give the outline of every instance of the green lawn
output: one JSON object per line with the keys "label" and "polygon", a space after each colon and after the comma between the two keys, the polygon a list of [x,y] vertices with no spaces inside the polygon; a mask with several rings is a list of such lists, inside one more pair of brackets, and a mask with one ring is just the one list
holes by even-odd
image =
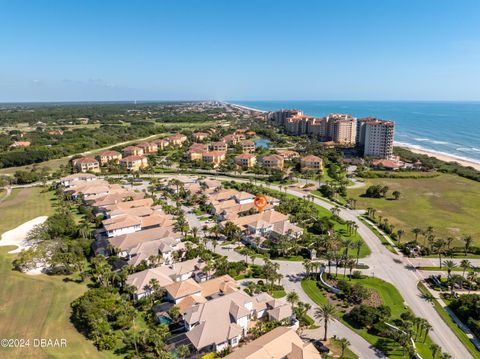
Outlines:
{"label": "green lawn", "polygon": [[276,290],[272,291],[272,297],[275,298],[281,298],[286,296],[286,294],[285,290]]}
{"label": "green lawn", "polygon": [[[366,208],[371,207],[377,210],[376,214],[388,218],[391,224],[394,224],[396,229],[401,228],[406,231],[402,241],[414,239],[411,229],[417,227],[425,229],[429,226],[433,226],[436,233],[443,238],[448,236],[459,237],[465,234],[473,235],[475,245],[480,245],[480,221],[476,220],[480,217],[480,183],[466,179],[455,175],[443,174],[434,178],[412,179],[405,178],[385,179],[368,179],[365,187],[349,190],[349,196],[357,199],[357,208]],[[388,197],[391,197],[391,193],[396,190],[401,192],[400,200],[366,198],[361,196],[370,185],[381,185],[390,187]],[[462,246],[463,242],[456,240],[453,245]]]}
{"label": "green lawn", "polygon": [[[75,329],[69,320],[70,310],[70,303],[87,289],[86,285],[63,281],[63,277],[50,277],[45,275],[31,276],[17,272],[12,270],[11,265],[14,256],[6,253],[14,247],[0,247],[0,338],[23,338],[27,339],[42,338],[63,338],[67,340],[68,348],[42,349],[32,347],[19,349],[1,349],[0,358],[63,358],[107,359],[117,357],[110,353],[101,353]],[[11,198],[0,204],[0,232],[2,233],[38,216],[51,214],[53,210],[52,205],[52,192],[44,192],[39,188],[15,189]]]}
{"label": "green lawn", "polygon": [[39,216],[47,215],[47,216],[53,213],[52,203],[53,199],[53,192],[46,192],[43,188],[38,187],[13,189],[11,194],[4,202],[0,203],[0,234],[14,228],[23,223]]}
{"label": "green lawn", "polygon": [[[392,319],[400,318],[400,314],[408,310],[401,295],[395,287],[389,283],[377,278],[366,277],[362,279],[352,279],[352,282],[357,282],[368,288],[376,291],[382,299],[383,303],[391,308]],[[360,335],[370,343],[381,350],[391,358],[405,358],[402,354],[402,349],[398,344],[391,340],[370,334],[364,329],[359,329],[354,327],[347,322],[340,312],[340,321],[349,327]],[[316,304],[320,305],[326,303],[327,299],[324,294],[322,289],[318,288],[315,280],[307,279],[302,280],[302,288],[306,293]],[[431,342],[429,336],[424,344],[416,341],[417,349],[424,359],[431,358],[430,350],[428,349]],[[341,274],[339,277],[342,278]]]}
{"label": "green lawn", "polygon": [[[439,304],[437,300],[433,299],[433,304],[436,311],[455,334],[462,343],[469,351],[473,356],[477,358],[480,357],[480,353],[479,352],[474,345],[463,331],[453,320],[445,309]],[[418,289],[425,295],[429,295],[430,293],[423,283],[419,282],[418,285]]]}
{"label": "green lawn", "polygon": [[[327,347],[336,355],[340,356],[341,352],[341,347],[339,343],[339,340],[331,339],[327,342]],[[348,348],[347,348],[344,353],[342,359],[355,359],[360,358]]]}

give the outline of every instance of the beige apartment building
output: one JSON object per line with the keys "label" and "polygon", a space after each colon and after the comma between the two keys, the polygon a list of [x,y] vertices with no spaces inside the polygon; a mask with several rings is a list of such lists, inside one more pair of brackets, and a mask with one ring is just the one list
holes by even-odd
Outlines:
{"label": "beige apartment building", "polygon": [[158,145],[156,143],[152,142],[147,142],[139,144],[136,146],[139,147],[143,149],[144,154],[152,154],[157,153],[158,149]]}
{"label": "beige apartment building", "polygon": [[331,140],[338,144],[347,145],[351,145],[356,143],[357,119],[350,115],[342,114],[331,114],[327,116],[327,120],[329,128],[329,133]]}
{"label": "beige apartment building", "polygon": [[221,162],[225,160],[226,156],[225,152],[219,151],[207,151],[209,152],[204,152],[202,155],[202,160],[207,163],[212,163],[214,167],[218,167],[219,166]]}
{"label": "beige apartment building", "polygon": [[101,152],[98,156],[97,154],[97,158],[102,166],[108,163],[109,162],[118,162],[122,158],[122,154],[116,151],[110,150],[109,150]]}
{"label": "beige apartment building", "polygon": [[148,166],[148,161],[146,157],[137,155],[132,155],[121,159],[120,161],[120,165],[124,168],[129,171],[137,171],[144,168]]}
{"label": "beige apartment building", "polygon": [[393,121],[387,121],[374,118],[367,118],[359,120],[357,128],[358,129],[357,138],[357,144],[362,151],[365,157],[369,157],[387,159],[391,158],[393,155],[394,131],[395,125]]}
{"label": "beige apartment building", "polygon": [[249,140],[245,140],[240,143],[240,147],[241,146],[243,152],[255,152],[256,148],[256,145],[254,141]]}
{"label": "beige apartment building", "polygon": [[255,166],[256,162],[256,157],[254,154],[248,153],[245,153],[238,155],[235,157],[235,161],[236,165],[237,165],[244,168],[250,168]]}
{"label": "beige apartment building", "polygon": [[99,163],[95,158],[91,157],[85,157],[77,159],[76,159],[72,161],[72,163],[75,169],[79,172],[99,172],[100,170],[100,165]]}
{"label": "beige apartment building", "polygon": [[145,153],[144,152],[143,148],[135,146],[127,146],[129,147],[125,147],[122,151],[124,157],[132,156],[141,156]]}
{"label": "beige apartment building", "polygon": [[284,159],[283,157],[279,155],[274,154],[272,155],[268,155],[263,157],[262,160],[262,164],[267,168],[281,170],[285,169],[284,168]]}
{"label": "beige apartment building", "polygon": [[210,150],[215,151],[227,151],[228,147],[227,143],[223,141],[219,141],[215,142],[212,142],[209,147],[210,147]]}
{"label": "beige apartment building", "polygon": [[311,171],[309,170],[316,171],[323,171],[323,161],[320,157],[312,155],[307,155],[309,156],[302,157],[300,161],[302,171]]}

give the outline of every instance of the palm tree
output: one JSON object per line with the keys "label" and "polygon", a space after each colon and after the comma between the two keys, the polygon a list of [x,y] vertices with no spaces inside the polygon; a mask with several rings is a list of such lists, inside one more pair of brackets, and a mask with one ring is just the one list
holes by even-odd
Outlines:
{"label": "palm tree", "polygon": [[299,297],[297,293],[295,292],[290,292],[289,294],[288,292],[287,298],[286,298],[289,303],[291,303],[292,308],[292,312],[294,312],[295,306],[295,304],[299,301]]}
{"label": "palm tree", "polygon": [[[442,268],[442,262],[441,257],[443,253],[444,249],[445,241],[441,239],[438,239],[433,245],[434,248],[435,246],[438,255],[439,257],[440,268]],[[429,238],[431,238],[430,236]]]}
{"label": "palm tree", "polygon": [[318,308],[316,308],[315,313],[314,315],[316,319],[323,321],[324,325],[324,339],[322,340],[326,341],[327,340],[328,328],[328,323],[334,319],[336,315],[336,307],[329,302],[324,304],[323,304]]}
{"label": "palm tree", "polygon": [[198,227],[193,227],[191,230],[192,235],[194,239],[196,239],[199,231]]}
{"label": "palm tree", "polygon": [[358,265],[359,260],[359,256],[364,243],[363,242],[362,240],[359,240],[353,243],[353,248],[356,249],[356,264]]}
{"label": "palm tree", "polygon": [[440,351],[440,347],[437,344],[433,343],[430,345],[430,349],[432,354],[432,358],[434,359],[436,358],[436,354]]}
{"label": "palm tree", "polygon": [[472,284],[476,282],[477,278],[477,274],[473,271],[472,271],[467,274],[467,278],[469,282],[469,294],[472,288]]}
{"label": "palm tree", "polygon": [[412,231],[412,232],[415,236],[415,241],[417,241],[418,237],[419,234],[423,232],[422,231],[420,228],[416,227],[417,228],[413,228]]}
{"label": "palm tree", "polygon": [[397,232],[398,240],[400,243],[401,239],[405,233],[405,231],[401,229],[400,228]]}
{"label": "palm tree", "polygon": [[398,200],[400,197],[401,193],[398,191],[393,191],[392,194],[395,200]]}
{"label": "palm tree", "polygon": [[310,272],[312,268],[312,261],[308,259],[307,259],[303,261],[303,265],[305,269],[306,275],[306,277],[308,277],[310,276]]}
{"label": "palm tree", "polygon": [[470,248],[471,244],[473,240],[472,236],[468,235],[463,238],[464,244],[464,251],[466,257],[468,251]]}
{"label": "palm tree", "polygon": [[180,345],[175,351],[175,352],[181,359],[185,358],[190,354],[190,350],[188,346],[184,344],[182,345]]}
{"label": "palm tree", "polygon": [[216,248],[218,244],[218,241],[214,239],[213,241],[212,239],[212,243],[214,254],[216,249]]}
{"label": "palm tree", "polygon": [[454,261],[450,260],[447,260],[443,262],[443,263],[447,270],[448,274],[448,278],[452,277],[451,276],[451,273],[453,269],[457,267],[456,263]]}
{"label": "palm tree", "polygon": [[346,338],[342,338],[337,340],[340,345],[341,349],[341,353],[340,358],[343,358],[346,350],[350,344],[350,343]]}
{"label": "palm tree", "polygon": [[467,259],[465,259],[461,261],[460,266],[463,270],[462,276],[465,276],[465,273],[467,269],[471,268],[471,262]]}

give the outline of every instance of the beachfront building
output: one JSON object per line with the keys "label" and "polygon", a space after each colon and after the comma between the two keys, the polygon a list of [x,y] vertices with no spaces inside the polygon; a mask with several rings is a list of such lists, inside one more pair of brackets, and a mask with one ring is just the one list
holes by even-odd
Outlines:
{"label": "beachfront building", "polygon": [[323,171],[323,161],[320,157],[312,155],[308,155],[301,158],[300,162],[302,171],[316,171],[318,172]]}
{"label": "beachfront building", "polygon": [[255,166],[256,162],[256,157],[254,154],[248,153],[243,153],[241,154],[236,156],[235,159],[235,164],[243,168],[250,168]]}
{"label": "beachfront building", "polygon": [[95,158],[91,157],[81,157],[83,158],[73,159],[72,163],[75,169],[79,172],[99,172],[100,170],[100,165],[98,161]]}
{"label": "beachfront building", "polygon": [[270,123],[278,127],[282,127],[288,134],[297,136],[304,135],[315,137],[322,141],[332,141],[336,144],[343,145],[351,145],[355,143],[356,139],[357,123],[357,119],[350,115],[344,114],[331,114],[326,117],[319,118],[311,116],[304,115],[302,111],[296,110],[281,110],[267,114],[267,118]]}
{"label": "beachfront building", "polygon": [[121,158],[122,158],[122,154],[116,151],[111,150],[107,150],[102,152],[95,157],[100,161],[100,165],[105,165],[110,162],[114,162],[118,163]]}
{"label": "beachfront building", "polygon": [[364,157],[368,157],[388,159],[392,157],[393,155],[394,129],[395,125],[393,121],[387,121],[374,118],[365,118],[359,120],[357,127],[357,144],[363,152]]}
{"label": "beachfront building", "polygon": [[123,158],[119,161],[121,166],[127,170],[130,171],[137,171],[144,168],[148,166],[148,161],[146,157],[139,155],[131,155],[124,158]]}
{"label": "beachfront building", "polygon": [[356,143],[357,119],[350,115],[344,114],[331,114],[327,116],[327,121],[329,129],[328,132],[330,139],[336,143],[344,145],[351,145]]}
{"label": "beachfront building", "polygon": [[271,154],[273,155],[267,155],[262,158],[262,163],[266,168],[279,170],[283,170],[284,166],[284,159],[282,156],[275,154]]}

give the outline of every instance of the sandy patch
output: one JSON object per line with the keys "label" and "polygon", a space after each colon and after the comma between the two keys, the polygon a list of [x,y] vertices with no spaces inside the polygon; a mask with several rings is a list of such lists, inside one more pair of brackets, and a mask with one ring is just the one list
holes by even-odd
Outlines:
{"label": "sandy patch", "polygon": [[0,241],[0,246],[18,246],[15,250],[10,251],[9,253],[18,253],[25,249],[29,247],[29,246],[25,239],[29,231],[36,225],[42,224],[47,220],[48,216],[40,216],[36,218],[26,222],[17,227],[2,234]]}

